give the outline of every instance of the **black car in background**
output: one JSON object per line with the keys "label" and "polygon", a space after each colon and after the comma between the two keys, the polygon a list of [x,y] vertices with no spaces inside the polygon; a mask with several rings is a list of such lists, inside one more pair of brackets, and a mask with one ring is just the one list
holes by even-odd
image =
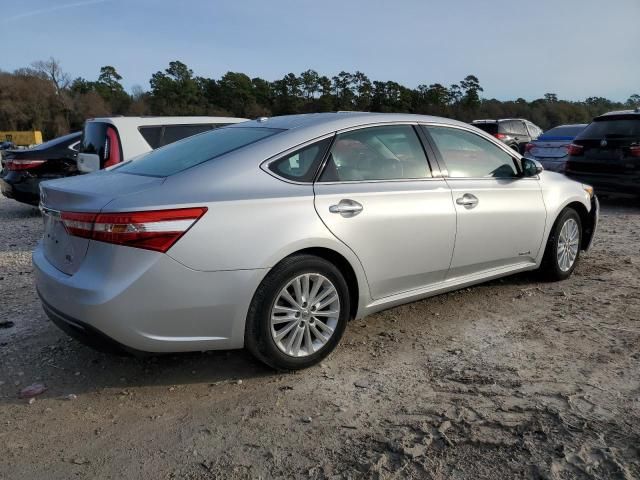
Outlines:
{"label": "black car in background", "polygon": [[470,124],[492,135],[502,141],[514,150],[524,154],[526,144],[536,139],[542,134],[542,130],[537,126],[531,122],[525,119],[509,119],[487,120],[475,120]]}
{"label": "black car in background", "polygon": [[11,198],[24,203],[39,205],[39,185],[41,181],[69,176],[77,173],[76,159],[77,153],[76,149],[81,137],[81,132],[75,132],[41,144],[30,149],[5,151],[2,161],[2,170],[0,174],[0,189],[5,197]]}
{"label": "black car in background", "polygon": [[582,132],[578,134],[569,148],[565,174],[574,179],[592,185],[597,193],[640,195],[640,109],[610,112],[595,118]]}

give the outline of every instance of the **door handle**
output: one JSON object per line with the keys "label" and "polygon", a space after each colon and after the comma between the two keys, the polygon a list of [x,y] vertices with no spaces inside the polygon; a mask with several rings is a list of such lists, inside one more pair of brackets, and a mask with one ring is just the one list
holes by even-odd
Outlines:
{"label": "door handle", "polygon": [[332,213],[337,213],[345,217],[352,217],[359,214],[363,210],[363,206],[359,203],[353,200],[347,199],[342,199],[338,204],[329,206],[329,211]]}
{"label": "door handle", "polygon": [[463,206],[467,209],[471,209],[475,207],[479,202],[479,201],[477,197],[471,194],[466,193],[461,197],[456,199],[456,203]]}

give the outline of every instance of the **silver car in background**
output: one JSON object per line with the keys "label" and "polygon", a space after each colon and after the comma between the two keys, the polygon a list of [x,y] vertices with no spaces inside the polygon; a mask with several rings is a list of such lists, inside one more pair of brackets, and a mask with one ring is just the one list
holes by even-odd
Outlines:
{"label": "silver car in background", "polygon": [[349,320],[415,300],[522,271],[540,269],[551,279],[566,279],[575,267],[581,251],[589,247],[597,225],[598,203],[590,187],[544,170],[483,131],[462,122],[428,116],[339,112],[265,118],[221,128],[171,144],[111,170],[41,184],[41,205],[45,226],[44,236],[33,254],[37,289],[47,314],[60,328],[92,345],[141,352],[196,351],[247,347],[257,358],[278,369],[300,369],[318,362],[336,347]]}
{"label": "silver car in background", "polygon": [[543,133],[538,139],[526,144],[524,157],[538,161],[542,165],[545,170],[564,173],[572,142],[575,137],[586,128],[587,124],[571,124],[557,126]]}

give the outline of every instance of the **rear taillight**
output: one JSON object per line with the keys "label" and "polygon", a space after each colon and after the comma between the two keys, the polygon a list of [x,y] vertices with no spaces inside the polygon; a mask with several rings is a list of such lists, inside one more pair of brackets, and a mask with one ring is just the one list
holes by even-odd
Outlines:
{"label": "rear taillight", "polygon": [[501,133],[497,133],[493,135],[495,136],[494,137],[498,139],[503,140],[508,137],[506,136],[508,135]]}
{"label": "rear taillight", "polygon": [[531,143],[527,143],[525,146],[525,153],[530,152],[535,146],[535,145]]}
{"label": "rear taillight", "polygon": [[11,171],[16,171],[27,170],[39,167],[44,164],[47,160],[37,160],[33,159],[25,160],[19,160],[9,159],[5,161],[6,168]]}
{"label": "rear taillight", "polygon": [[629,148],[630,152],[630,155],[633,157],[640,157],[640,145],[635,145],[637,146],[632,146]]}
{"label": "rear taillight", "polygon": [[584,151],[584,147],[580,145],[574,144],[573,143],[568,146],[567,151],[568,155],[577,156],[578,156],[582,155]]}
{"label": "rear taillight", "polygon": [[91,238],[94,222],[97,214],[93,213],[61,212],[61,219],[67,231],[70,235],[86,238]]}
{"label": "rear taillight", "polygon": [[116,131],[113,127],[108,127],[106,131],[105,145],[104,152],[104,168],[106,168],[117,164],[121,162],[120,143],[118,135]]}
{"label": "rear taillight", "polygon": [[112,213],[88,213],[62,212],[61,217],[67,232],[71,235],[114,244],[157,251],[165,252],[201,218],[207,210],[206,206],[194,208],[151,211]]}

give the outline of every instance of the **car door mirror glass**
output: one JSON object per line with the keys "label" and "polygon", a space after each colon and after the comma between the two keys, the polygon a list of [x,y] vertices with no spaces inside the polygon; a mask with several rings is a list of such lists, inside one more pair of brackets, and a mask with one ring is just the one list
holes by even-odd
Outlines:
{"label": "car door mirror glass", "polygon": [[521,163],[524,178],[525,177],[533,177],[539,174],[544,170],[541,164],[535,160],[527,158],[522,158]]}

